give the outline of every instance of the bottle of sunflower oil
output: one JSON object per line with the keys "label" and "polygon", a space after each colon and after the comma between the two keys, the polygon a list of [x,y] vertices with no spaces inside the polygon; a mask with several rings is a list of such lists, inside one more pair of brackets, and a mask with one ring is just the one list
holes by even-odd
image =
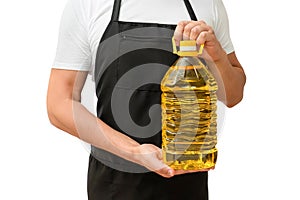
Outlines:
{"label": "bottle of sunflower oil", "polygon": [[216,112],[217,106],[217,98],[216,93],[217,89],[217,85],[216,81],[203,62],[197,57],[202,53],[203,45],[197,50],[196,41],[180,41],[179,49],[178,51],[173,37],[173,47],[174,53],[180,56],[178,60],[171,66],[165,75],[161,83],[162,96],[162,141],[163,159],[165,163],[174,169],[195,170],[208,169],[215,166],[217,158],[217,151],[216,147],[217,141],[217,116]]}

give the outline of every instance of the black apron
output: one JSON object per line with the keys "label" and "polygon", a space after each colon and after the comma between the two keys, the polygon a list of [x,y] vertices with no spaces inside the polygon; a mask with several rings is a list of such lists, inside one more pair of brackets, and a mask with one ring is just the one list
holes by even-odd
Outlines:
{"label": "black apron", "polygon": [[[172,46],[171,41],[176,25],[171,25],[152,23],[124,22],[119,20],[121,0],[115,0],[111,20],[100,41],[96,57],[94,77],[96,86],[96,94],[98,98],[97,107],[97,116],[109,126],[130,137],[141,144],[148,143],[161,147],[161,111],[160,106],[161,96],[160,83],[169,66],[173,64],[178,57],[172,53]],[[101,149],[92,146],[89,163],[88,178],[88,194],[89,200],[155,200],[160,199],[165,200],[173,199],[208,200],[207,172],[194,173],[176,176],[170,179],[164,178],[152,172],[141,166],[121,158]],[[183,0],[192,20],[197,20],[194,12],[188,0]]]}

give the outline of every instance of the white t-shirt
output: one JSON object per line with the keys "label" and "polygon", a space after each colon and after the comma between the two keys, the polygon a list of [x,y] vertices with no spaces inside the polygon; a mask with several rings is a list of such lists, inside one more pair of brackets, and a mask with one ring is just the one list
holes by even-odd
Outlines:
{"label": "white t-shirt", "polygon": [[[111,18],[114,0],[69,0],[63,12],[60,27],[56,56],[53,64],[53,68],[76,70],[88,71],[92,72],[94,68],[97,49],[100,40]],[[133,22],[148,22],[166,24],[176,24],[180,21],[185,20],[191,20],[183,0],[123,0],[121,6],[120,15],[119,20]],[[198,20],[203,20],[214,29],[216,36],[223,48],[228,54],[234,51],[234,49],[230,38],[227,13],[223,4],[222,0],[189,0],[192,6]]]}

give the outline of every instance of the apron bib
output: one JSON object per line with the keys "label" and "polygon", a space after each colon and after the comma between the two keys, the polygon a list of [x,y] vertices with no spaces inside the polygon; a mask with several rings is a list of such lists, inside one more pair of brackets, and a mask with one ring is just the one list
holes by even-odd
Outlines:
{"label": "apron bib", "polygon": [[[150,23],[128,22],[119,21],[119,16],[121,4],[121,0],[115,0],[111,20],[100,41],[97,52],[94,75],[97,99],[97,116],[109,126],[130,137],[141,144],[148,143],[161,147],[161,111],[160,107],[161,97],[160,83],[168,68],[179,58],[172,51],[172,45],[171,41],[176,25]],[[104,150],[92,146],[89,164],[88,179],[88,192],[89,200],[106,200],[114,199],[127,200],[180,199],[184,198],[202,200],[208,199],[207,178],[207,172],[188,174],[178,176],[168,179],[162,177],[141,166],[121,158]],[[197,20],[189,1],[185,0],[185,4],[192,20]]]}

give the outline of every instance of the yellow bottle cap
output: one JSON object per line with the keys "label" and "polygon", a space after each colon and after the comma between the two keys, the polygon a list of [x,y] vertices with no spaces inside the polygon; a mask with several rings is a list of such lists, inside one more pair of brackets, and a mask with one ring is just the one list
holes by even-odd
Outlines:
{"label": "yellow bottle cap", "polygon": [[197,51],[197,47],[196,42],[195,40],[190,40],[180,41],[179,47],[179,51],[178,52],[174,37],[172,37],[173,51],[173,53],[178,55],[181,56],[194,56],[201,55],[203,51],[204,45],[205,44],[200,45],[199,51]]}

